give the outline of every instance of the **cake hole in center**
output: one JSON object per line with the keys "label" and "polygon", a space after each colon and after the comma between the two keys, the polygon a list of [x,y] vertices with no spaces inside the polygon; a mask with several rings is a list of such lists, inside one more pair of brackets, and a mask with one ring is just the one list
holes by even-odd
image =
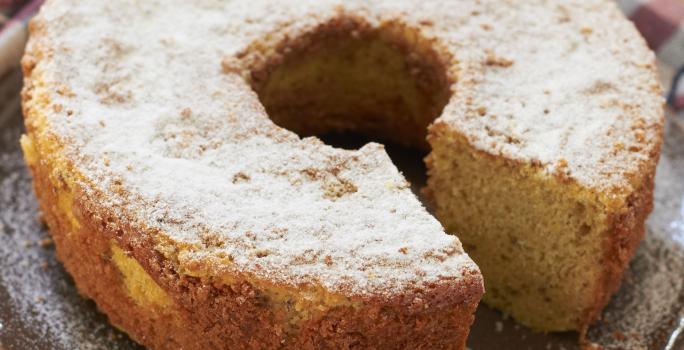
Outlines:
{"label": "cake hole in center", "polygon": [[433,47],[434,43],[422,37],[417,29],[397,24],[389,24],[374,28],[359,20],[343,18],[328,23],[312,32],[279,44],[273,56],[251,70],[251,83],[271,119],[278,125],[295,132],[301,136],[317,136],[327,144],[348,149],[356,149],[371,141],[384,143],[391,158],[415,186],[425,183],[425,169],[422,159],[429,149],[426,139],[427,127],[440,114],[451,96],[451,80],[447,73],[443,58]]}

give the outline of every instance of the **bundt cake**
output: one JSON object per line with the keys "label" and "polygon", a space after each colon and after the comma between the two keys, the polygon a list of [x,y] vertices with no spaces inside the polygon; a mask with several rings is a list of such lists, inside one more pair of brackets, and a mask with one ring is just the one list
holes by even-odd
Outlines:
{"label": "bundt cake", "polygon": [[[290,348],[463,349],[476,306],[484,292],[483,277],[454,234],[458,235],[483,272],[487,290],[484,300],[533,328],[546,331],[581,330],[595,320],[614,289],[643,232],[662,135],[662,105],[653,56],[633,27],[610,1],[271,1],[104,1],[48,0],[30,26],[30,39],[23,62],[25,85],[22,98],[27,133],[21,140],[34,185],[59,257],[83,294],[93,300],[112,322],[142,344],[155,349]],[[426,211],[380,145],[372,142],[355,151],[329,147],[313,135],[346,129],[430,151],[426,193],[440,223]]]}

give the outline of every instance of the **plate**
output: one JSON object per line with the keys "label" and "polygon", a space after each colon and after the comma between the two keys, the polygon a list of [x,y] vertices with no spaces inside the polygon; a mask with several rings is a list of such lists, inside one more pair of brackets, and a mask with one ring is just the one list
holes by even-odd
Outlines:
{"label": "plate", "polygon": [[[71,279],[56,259],[53,245],[45,228],[41,223],[37,203],[32,191],[31,179],[23,160],[18,141],[23,129],[19,106],[20,72],[16,69],[4,77],[0,86],[0,211],[0,350],[25,349],[102,349],[125,350],[142,349],[121,332],[109,325],[104,315],[98,312],[94,304],[79,295]],[[609,349],[684,349],[684,130],[668,118],[665,141],[656,177],[655,208],[647,223],[648,232],[626,274],[621,288],[606,309],[601,319],[588,333],[589,340]],[[534,333],[498,312],[480,304],[468,343],[469,349],[577,349],[577,333],[548,334]],[[388,153],[411,182],[416,192],[426,182],[421,153],[388,144]],[[369,140],[347,135],[328,135],[323,141],[342,147],[357,147]]]}

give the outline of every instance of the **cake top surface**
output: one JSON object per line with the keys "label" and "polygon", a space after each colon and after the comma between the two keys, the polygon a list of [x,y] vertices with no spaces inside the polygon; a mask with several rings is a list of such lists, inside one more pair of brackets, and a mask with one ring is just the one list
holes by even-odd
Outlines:
{"label": "cake top surface", "polygon": [[[659,154],[664,114],[662,93],[656,69],[655,57],[631,22],[627,21],[612,1],[574,1],[570,2],[540,1],[508,2],[508,9],[497,2],[484,2],[473,22],[483,27],[486,35],[466,33],[467,38],[457,39],[467,46],[480,46],[482,50],[471,50],[481,58],[468,61],[472,65],[464,75],[466,88],[458,89],[455,98],[462,102],[448,104],[441,119],[467,136],[472,145],[489,153],[540,165],[546,172],[575,181],[604,195],[606,200],[622,200],[641,184],[646,164],[651,167]],[[506,16],[505,11],[516,11],[514,16]]]}
{"label": "cake top surface", "polygon": [[344,15],[362,18],[373,27],[396,21],[420,29],[422,36],[433,38],[454,58],[449,67],[458,73],[453,95],[439,120],[463,132],[478,149],[514,159],[539,163],[551,173],[559,172],[599,191],[624,187],[654,151],[648,137],[657,137],[662,103],[653,70],[654,59],[632,26],[609,1],[317,1],[98,1],[52,0],[45,5],[34,22],[26,59],[38,62],[30,75],[35,93],[48,95],[47,120],[50,132],[65,144],[64,152],[101,202],[172,245],[179,264],[189,271],[202,261],[218,272],[234,269],[290,284],[313,283],[342,293],[387,295],[415,286],[462,279],[479,272],[455,237],[444,234],[442,227],[422,206],[380,145],[369,144],[354,152],[330,147],[313,138],[302,138],[273,124],[241,73],[227,71],[221,64],[261,42],[263,47],[312,30],[317,26]]}

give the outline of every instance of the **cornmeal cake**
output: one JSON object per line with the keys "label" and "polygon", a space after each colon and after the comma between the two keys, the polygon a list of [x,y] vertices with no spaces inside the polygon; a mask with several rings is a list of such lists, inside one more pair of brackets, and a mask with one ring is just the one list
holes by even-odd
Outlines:
{"label": "cornmeal cake", "polygon": [[[26,76],[23,103],[27,132],[21,143],[59,257],[83,294],[93,299],[113,323],[143,345],[156,349],[290,348],[463,349],[476,306],[484,292],[483,277],[454,234],[459,236],[484,273],[485,300],[533,328],[547,331],[581,329],[593,321],[619,283],[620,276],[643,232],[643,221],[650,210],[654,171],[662,136],[662,101],[654,70],[654,58],[632,26],[609,1],[240,1],[102,1],[48,0],[34,21],[23,65]],[[380,145],[372,142],[355,151],[330,147],[311,135],[349,130],[431,151],[427,189],[440,223],[426,211]]]}

